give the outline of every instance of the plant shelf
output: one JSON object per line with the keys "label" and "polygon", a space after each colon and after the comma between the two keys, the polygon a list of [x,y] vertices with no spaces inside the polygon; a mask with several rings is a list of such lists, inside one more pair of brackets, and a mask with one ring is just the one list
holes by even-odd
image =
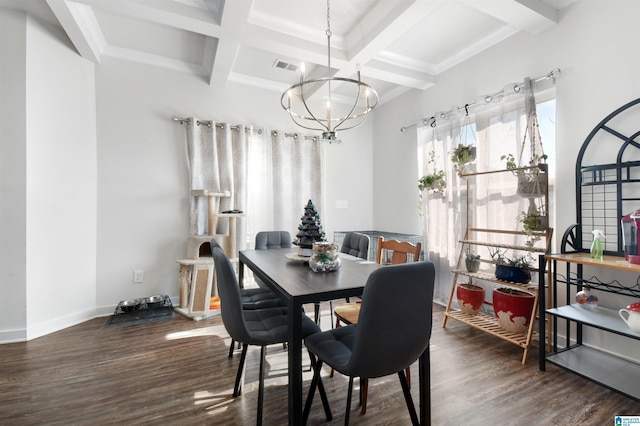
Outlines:
{"label": "plant shelf", "polygon": [[[527,351],[531,340],[539,340],[538,333],[534,331],[530,340],[526,334],[514,333],[506,330],[500,326],[497,319],[493,316],[484,313],[480,313],[476,315],[469,315],[457,310],[449,310],[445,315],[456,320],[473,327],[484,331],[490,334],[503,339],[519,346]],[[526,359],[526,354],[524,356]]]}
{"label": "plant shelf", "polygon": [[[467,204],[466,219],[467,227],[464,238],[460,241],[461,247],[457,264],[453,271],[453,279],[449,299],[445,311],[443,323],[444,329],[449,318],[486,332],[523,348],[522,364],[525,364],[532,341],[541,339],[539,333],[534,330],[537,321],[539,287],[546,288],[543,284],[533,281],[526,284],[498,280],[495,275],[487,271],[469,272],[464,268],[465,260],[465,252],[472,247],[482,247],[521,251],[528,251],[534,253],[549,253],[553,229],[549,228],[543,231],[532,233],[544,240],[544,247],[538,246],[528,247],[524,244],[529,234],[523,231],[506,229],[492,229],[480,228],[472,226],[474,211],[470,208],[472,204],[469,199],[471,192],[470,185],[474,185],[472,176],[491,173],[514,173],[509,169],[486,172],[470,173],[465,174],[467,189]],[[526,333],[515,333],[503,328],[495,316],[481,312],[476,315],[469,315],[451,307],[456,295],[456,287],[460,276],[468,277],[471,284],[477,281],[496,284],[501,287],[508,287],[527,291],[536,295],[531,314],[531,318]],[[523,244],[514,244],[491,241],[489,236],[502,235],[513,236],[514,242]],[[548,178],[545,167],[541,168],[544,178],[544,205],[548,205]],[[496,264],[492,259],[480,259],[486,264]],[[537,266],[530,271],[541,273],[539,261]],[[485,236],[487,240],[472,238],[479,235]],[[484,305],[493,305],[485,300]]]}

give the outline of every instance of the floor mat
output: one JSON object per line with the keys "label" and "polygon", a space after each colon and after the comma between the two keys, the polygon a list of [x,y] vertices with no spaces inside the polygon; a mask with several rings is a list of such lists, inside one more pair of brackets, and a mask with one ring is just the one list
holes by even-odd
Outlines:
{"label": "floor mat", "polygon": [[136,325],[174,318],[174,310],[172,306],[163,306],[165,307],[153,308],[145,308],[127,312],[113,314],[106,322],[103,328],[117,326],[125,326]]}

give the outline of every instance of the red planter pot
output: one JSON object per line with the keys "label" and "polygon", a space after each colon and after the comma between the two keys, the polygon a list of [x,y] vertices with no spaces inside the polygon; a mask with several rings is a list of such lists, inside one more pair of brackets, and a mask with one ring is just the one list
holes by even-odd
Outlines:
{"label": "red planter pot", "polygon": [[484,303],[485,295],[485,291],[482,287],[473,285],[469,286],[464,283],[459,283],[456,289],[456,293],[459,306],[462,312],[469,315],[475,315],[479,313],[481,308]]}
{"label": "red planter pot", "polygon": [[493,290],[493,306],[495,314],[501,327],[508,331],[516,333],[526,333],[530,324],[535,298],[534,294],[524,291],[508,288],[497,288]]}

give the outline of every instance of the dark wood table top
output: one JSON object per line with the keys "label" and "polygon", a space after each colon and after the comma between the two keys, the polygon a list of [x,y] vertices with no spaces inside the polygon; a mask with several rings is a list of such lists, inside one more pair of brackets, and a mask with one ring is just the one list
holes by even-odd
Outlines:
{"label": "dark wood table top", "polygon": [[341,267],[335,272],[313,272],[307,262],[288,259],[285,255],[297,252],[297,248],[289,249],[250,250],[240,251],[240,261],[247,265],[262,280],[271,288],[286,298],[293,298],[299,303],[309,303],[360,295],[368,278],[369,274],[382,266],[375,263],[344,254],[339,255],[342,262]]}

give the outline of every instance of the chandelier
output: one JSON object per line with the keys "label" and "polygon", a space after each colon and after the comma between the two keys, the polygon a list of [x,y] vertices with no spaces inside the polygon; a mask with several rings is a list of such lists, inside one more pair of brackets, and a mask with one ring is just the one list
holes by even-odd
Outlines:
{"label": "chandelier", "polygon": [[[305,68],[303,62],[300,67],[300,81],[287,89],[281,96],[281,105],[290,115],[292,119],[297,125],[306,129],[322,131],[322,140],[332,143],[338,143],[342,142],[336,137],[336,131],[352,129],[364,123],[368,114],[378,103],[378,93],[367,84],[360,80],[360,64],[356,67],[357,79],[332,76],[331,61],[331,47],[330,0],[327,0],[327,77],[305,79]],[[332,89],[340,87],[341,93],[332,93]]]}

